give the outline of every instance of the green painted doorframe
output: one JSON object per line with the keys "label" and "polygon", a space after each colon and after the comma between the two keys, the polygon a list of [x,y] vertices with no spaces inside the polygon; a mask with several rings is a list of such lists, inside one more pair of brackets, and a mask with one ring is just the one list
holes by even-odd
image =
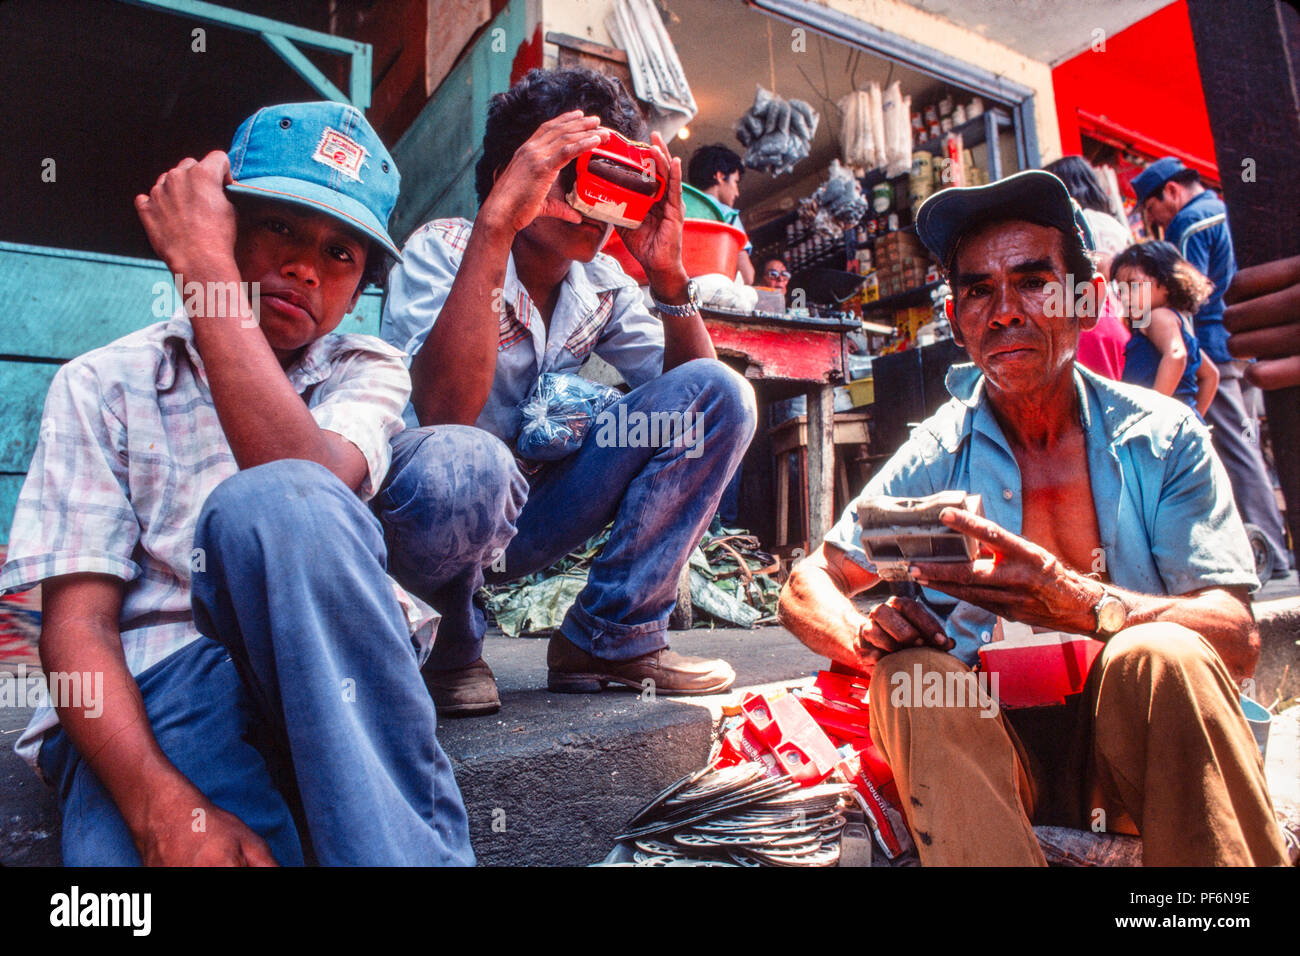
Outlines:
{"label": "green painted doorframe", "polygon": [[[363,112],[369,108],[371,97],[372,46],[368,44],[308,29],[197,0],[120,0],[126,3],[175,14],[241,31],[256,33],[324,98],[338,102],[349,103]],[[350,56],[350,95],[345,95],[309,60],[296,44],[312,47]]]}

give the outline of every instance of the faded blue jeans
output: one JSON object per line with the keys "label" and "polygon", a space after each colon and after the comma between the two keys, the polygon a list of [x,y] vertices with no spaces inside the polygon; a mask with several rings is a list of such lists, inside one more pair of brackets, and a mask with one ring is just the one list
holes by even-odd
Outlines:
{"label": "faded blue jeans", "polygon": [[[632,391],[604,412],[577,452],[542,469],[530,483],[521,475],[507,446],[486,431],[466,426],[436,426],[404,430],[393,440],[393,463],[385,486],[373,503],[385,530],[394,577],[444,614],[429,666],[444,670],[465,667],[481,656],[485,620],[471,598],[479,585],[513,580],[545,568],[614,522],[608,541],[591,566],[588,581],[562,623],[561,633],[577,646],[602,659],[626,660],[666,647],[665,629],[676,600],[678,576],[713,517],[724,489],[747,449],[757,422],[752,386],[717,360],[700,359],[687,363]],[[694,424],[683,432],[666,428],[667,415]]]}
{"label": "faded blue jeans", "polygon": [[[200,637],[136,677],[155,737],[170,761],[218,806],[237,816],[266,840],[282,865],[315,860],[326,865],[472,865],[466,812],[448,760],[436,740],[436,714],[417,667],[417,652],[387,576],[381,528],[364,503],[327,469],[315,463],[288,459],[242,471],[222,483],[208,498],[198,520],[194,547],[202,549],[204,568],[192,574],[192,604]],[[66,865],[139,865],[140,857],[111,797],[62,732],[47,734],[40,756],[41,771],[55,784],[63,812],[64,858]]]}

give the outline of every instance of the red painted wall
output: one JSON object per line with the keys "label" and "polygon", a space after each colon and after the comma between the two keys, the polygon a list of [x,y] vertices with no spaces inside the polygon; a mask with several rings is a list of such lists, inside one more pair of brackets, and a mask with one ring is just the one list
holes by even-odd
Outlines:
{"label": "red painted wall", "polygon": [[1088,133],[1091,121],[1078,115],[1080,110],[1101,118],[1114,131],[1127,130],[1137,134],[1135,148],[1156,158],[1170,152],[1217,183],[1219,177],[1185,0],[1179,0],[1116,34],[1104,38],[1104,50],[1088,50],[1057,66],[1052,73],[1063,153],[1081,153],[1080,131]]}

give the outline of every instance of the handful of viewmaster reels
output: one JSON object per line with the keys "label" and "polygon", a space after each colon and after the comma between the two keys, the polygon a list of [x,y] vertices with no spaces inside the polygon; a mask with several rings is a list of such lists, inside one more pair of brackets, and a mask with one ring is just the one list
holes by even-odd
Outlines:
{"label": "handful of viewmaster reels", "polygon": [[856,506],[862,545],[868,559],[873,562],[880,577],[889,581],[908,580],[908,567],[911,562],[973,562],[979,551],[979,540],[945,526],[938,517],[945,508],[957,508],[982,516],[982,497],[957,490],[950,490],[919,498],[892,497],[883,495],[862,497]]}
{"label": "handful of viewmaster reels", "polygon": [[651,145],[629,140],[610,130],[610,135],[604,144],[577,157],[575,184],[565,198],[572,207],[591,218],[625,228],[636,228],[644,220],[651,206],[661,198],[666,188],[666,180],[658,170]]}

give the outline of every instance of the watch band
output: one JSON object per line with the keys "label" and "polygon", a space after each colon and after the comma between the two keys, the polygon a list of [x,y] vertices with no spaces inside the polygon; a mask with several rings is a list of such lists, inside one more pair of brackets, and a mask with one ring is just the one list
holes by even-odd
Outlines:
{"label": "watch band", "polygon": [[659,302],[658,300],[652,300],[655,310],[666,316],[678,318],[688,317],[697,313],[698,310],[694,302],[689,302],[683,305],[671,305]]}
{"label": "watch band", "polygon": [[698,313],[699,297],[698,287],[693,279],[687,282],[688,303],[680,305],[674,305],[661,302],[652,296],[652,300],[655,310],[668,317],[681,318],[689,317]]}

